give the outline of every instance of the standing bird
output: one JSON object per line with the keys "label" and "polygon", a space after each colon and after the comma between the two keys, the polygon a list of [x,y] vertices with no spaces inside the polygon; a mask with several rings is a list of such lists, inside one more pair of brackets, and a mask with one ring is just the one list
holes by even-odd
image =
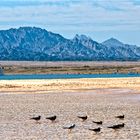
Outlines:
{"label": "standing bird", "polygon": [[55,114],[54,116],[48,117],[46,117],[46,119],[51,120],[53,122],[56,120],[57,116]]}
{"label": "standing bird", "polygon": [[86,116],[76,116],[79,118],[83,120],[83,121],[87,120],[88,117]]}
{"label": "standing bird", "polygon": [[110,126],[107,128],[111,128],[115,130],[123,128],[125,125],[123,122],[122,124],[112,125],[114,126]]}
{"label": "standing bird", "polygon": [[99,126],[98,128],[90,129],[88,130],[93,131],[96,133],[98,133],[102,130],[101,129]]}
{"label": "standing bird", "polygon": [[103,122],[101,121],[93,121],[91,122],[95,123],[99,125],[102,125]]}
{"label": "standing bird", "polygon": [[68,129],[70,133],[72,130],[73,129],[74,129],[76,125],[74,124],[71,125],[66,127],[63,127],[63,129]]}
{"label": "standing bird", "polygon": [[37,123],[41,118],[41,116],[39,116],[35,117],[29,118],[36,121]]}
{"label": "standing bird", "polygon": [[124,115],[118,115],[120,116],[116,116],[116,118],[123,119],[124,119]]}
{"label": "standing bird", "polygon": [[120,128],[122,128],[126,125],[123,123],[122,124],[118,124]]}

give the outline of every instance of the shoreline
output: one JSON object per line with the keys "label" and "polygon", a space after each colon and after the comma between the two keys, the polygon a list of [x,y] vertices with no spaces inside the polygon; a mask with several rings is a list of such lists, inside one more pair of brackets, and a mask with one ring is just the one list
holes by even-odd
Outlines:
{"label": "shoreline", "polygon": [[29,91],[29,92],[33,92],[35,91],[40,93],[43,92],[54,92],[73,91],[89,90],[104,89],[127,89],[137,91],[135,92],[140,93],[140,77],[131,77],[133,78],[127,77],[129,78],[90,78],[72,79],[53,79],[37,80],[39,79],[33,80],[1,80],[0,83],[0,92],[17,92],[17,93]]}

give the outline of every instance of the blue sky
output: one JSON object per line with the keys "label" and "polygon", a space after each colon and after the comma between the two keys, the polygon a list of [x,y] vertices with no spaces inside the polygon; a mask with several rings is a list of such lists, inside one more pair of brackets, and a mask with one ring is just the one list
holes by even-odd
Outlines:
{"label": "blue sky", "polygon": [[17,28],[21,26],[35,26],[47,29],[49,31],[50,31],[62,34],[65,38],[73,38],[77,34],[85,34],[90,37],[97,41],[101,42],[111,37],[117,38],[121,41],[126,43],[135,44],[140,46],[140,0],[0,0],[0,29]]}

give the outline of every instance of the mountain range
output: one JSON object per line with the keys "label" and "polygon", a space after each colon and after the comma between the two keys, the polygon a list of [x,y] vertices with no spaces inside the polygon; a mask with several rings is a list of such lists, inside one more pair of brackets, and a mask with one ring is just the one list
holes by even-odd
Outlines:
{"label": "mountain range", "polygon": [[47,30],[35,27],[21,27],[17,29],[1,30],[0,33],[0,60],[4,60],[35,61],[69,61],[80,61],[93,60],[100,61],[102,60],[109,61],[113,60],[128,61],[140,60],[140,47],[139,47],[135,45],[131,45],[125,44],[121,42],[114,38],[111,38],[101,43],[99,43],[91,38],[86,36],[87,35],[78,35],[78,34],[72,39],[67,39],[62,36],[59,34],[54,33],[47,31]]}

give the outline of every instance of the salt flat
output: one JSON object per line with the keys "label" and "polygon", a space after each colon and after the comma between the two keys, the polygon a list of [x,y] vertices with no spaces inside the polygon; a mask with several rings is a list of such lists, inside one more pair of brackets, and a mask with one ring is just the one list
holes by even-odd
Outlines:
{"label": "salt flat", "polygon": [[[89,140],[100,139],[104,140],[113,139],[111,140],[118,139],[136,140],[140,139],[140,78],[95,78],[91,79],[64,79],[42,80],[10,80],[0,81],[0,139],[7,140],[16,140],[14,139],[23,140],[67,140]],[[98,121],[102,120],[104,125],[100,126],[101,128],[101,133],[97,134],[88,130],[90,128],[97,128],[98,126],[92,123],[93,120]],[[114,124],[123,123],[123,121],[126,125],[122,130],[114,131],[106,127]],[[68,131],[63,129],[63,126],[66,126],[70,124],[76,124],[75,130],[74,128],[69,135]],[[52,123],[44,118],[52,115],[58,115],[56,123]],[[40,115],[43,116],[42,117],[40,123],[36,123],[29,118]],[[84,122],[83,122],[77,118],[77,115],[87,115],[88,119]],[[115,118],[116,115],[120,115],[125,114],[125,120],[120,120]]]}
{"label": "salt flat", "polygon": [[[135,91],[128,89],[119,89],[103,89],[89,90],[70,92],[54,92],[43,94],[30,93],[30,91],[27,91],[23,94],[15,94],[15,92],[1,93],[0,96],[0,139],[5,140],[40,140],[86,140],[103,139],[101,140],[112,139],[110,140],[119,139],[136,140],[140,139],[140,94],[136,94]],[[98,121],[102,120],[103,122],[101,133],[97,134],[88,130],[90,128],[97,128],[98,126],[92,123],[93,120]],[[124,128],[117,131],[112,130],[106,127],[108,126],[123,122],[126,124]],[[73,123],[76,124],[75,130],[74,128],[71,133],[67,133],[69,132],[62,127]],[[52,115],[58,115],[56,123],[52,123],[44,118]],[[29,118],[40,115],[43,116],[42,117],[40,123],[36,123]],[[88,119],[84,122],[83,122],[77,118],[77,115],[87,115]],[[125,120],[120,120],[114,117],[117,115],[120,115],[125,114]]]}

